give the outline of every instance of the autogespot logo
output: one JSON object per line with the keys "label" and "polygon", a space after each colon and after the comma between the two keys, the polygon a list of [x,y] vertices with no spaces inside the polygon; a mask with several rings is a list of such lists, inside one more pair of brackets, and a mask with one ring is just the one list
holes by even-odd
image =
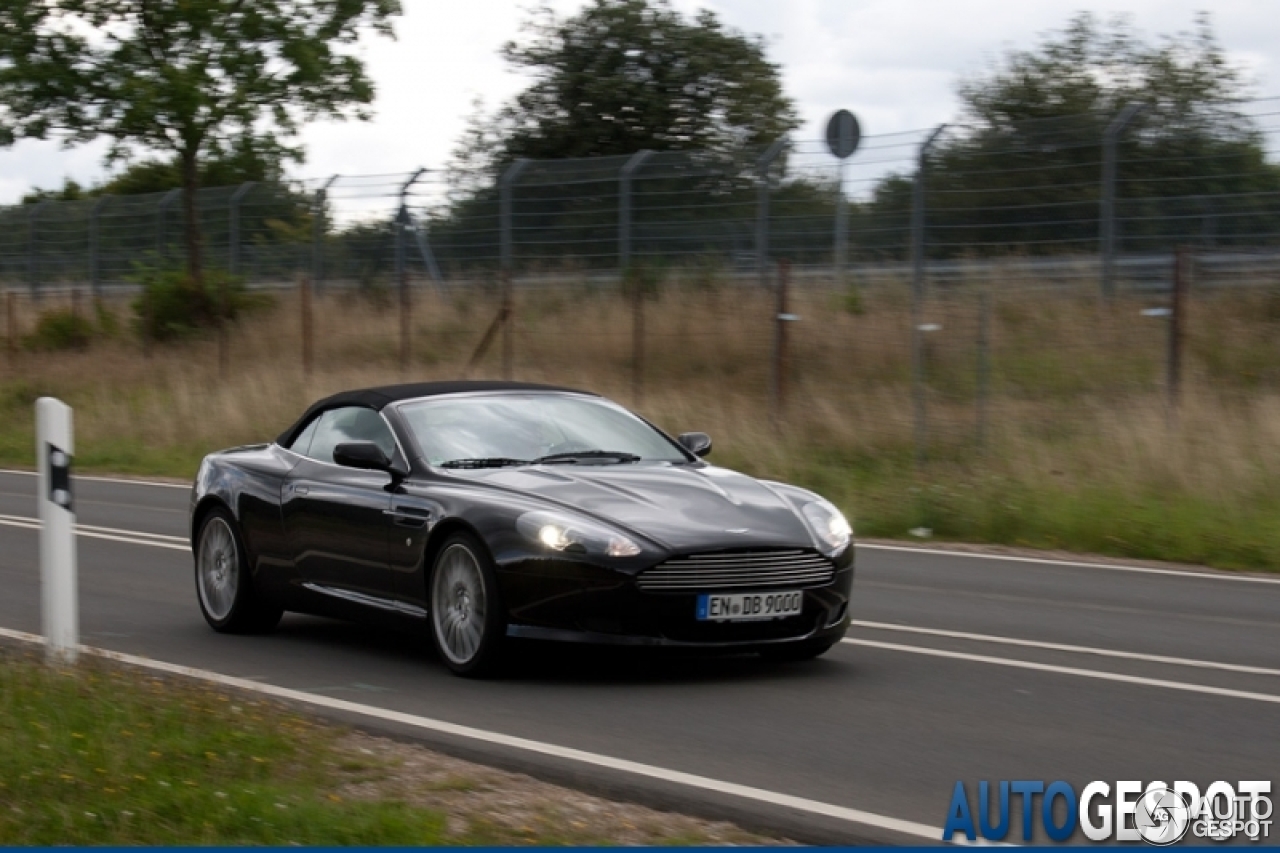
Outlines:
{"label": "autogespot logo", "polygon": [[1069,841],[1079,829],[1091,842],[1143,840],[1157,846],[1171,845],[1191,835],[1194,841],[1227,841],[1241,834],[1253,841],[1269,838],[1272,821],[1271,781],[1213,782],[1202,793],[1196,784],[1180,780],[1170,785],[1156,780],[1144,786],[1140,781],[1090,782],[1078,795],[1071,783],[1021,780],[977,783],[977,809],[973,808],[964,782],[955,783],[942,840],[948,841],[961,832],[968,840],[1004,841],[1009,834],[1012,815],[1011,798],[1020,812],[1023,841],[1031,841],[1037,821],[1050,841]]}

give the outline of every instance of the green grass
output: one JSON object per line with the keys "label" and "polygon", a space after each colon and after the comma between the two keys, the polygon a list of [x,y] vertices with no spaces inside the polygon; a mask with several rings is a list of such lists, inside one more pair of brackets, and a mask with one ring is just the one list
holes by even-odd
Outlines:
{"label": "green grass", "polygon": [[[807,320],[794,328],[789,351],[789,407],[781,436],[773,431],[769,412],[773,300],[769,294],[670,285],[646,302],[645,396],[636,410],[671,432],[706,430],[715,438],[714,463],[815,489],[848,511],[861,535],[905,539],[914,528],[931,528],[935,539],[1015,545],[1258,570],[1280,571],[1280,367],[1280,293],[1202,295],[1190,301],[1181,409],[1170,418],[1164,383],[1165,326],[1140,316],[1146,297],[1103,306],[1091,294],[1065,298],[993,289],[985,414],[986,451],[977,447],[977,304],[960,293],[941,293],[927,304],[924,318],[943,327],[925,340],[929,433],[927,465],[915,464],[909,322],[904,293],[863,290],[857,313],[840,306],[843,288],[794,293],[794,311]],[[75,408],[77,471],[191,478],[205,452],[274,436],[313,400],[346,387],[461,376],[498,305],[491,294],[475,291],[444,299],[423,292],[415,303],[413,365],[399,368],[397,314],[346,294],[317,299],[314,371],[302,372],[297,304],[285,299],[233,329],[230,372],[220,374],[212,342],[200,340],[143,351],[123,338],[99,338],[84,352],[16,353],[0,386],[0,465],[30,468],[34,461],[31,405],[39,394],[57,395]],[[568,280],[563,289],[519,294],[515,378],[593,389],[632,405],[632,304],[611,292],[579,293]],[[495,377],[500,359],[496,345],[472,376]]]}
{"label": "green grass", "polygon": [[278,845],[297,844],[428,845],[445,843],[442,815],[394,802],[351,802],[337,796],[333,746],[339,730],[318,725],[279,706],[168,680],[150,678],[91,663],[66,671],[48,668],[28,657],[0,653],[0,845]]}

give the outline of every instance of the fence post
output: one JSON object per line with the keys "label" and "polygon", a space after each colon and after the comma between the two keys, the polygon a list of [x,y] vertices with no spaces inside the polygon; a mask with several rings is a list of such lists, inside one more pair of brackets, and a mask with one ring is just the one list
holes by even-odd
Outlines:
{"label": "fence post", "polygon": [[30,206],[28,210],[28,255],[27,259],[29,288],[32,298],[39,301],[41,295],[39,288],[39,250],[37,234],[37,229],[39,214],[47,203],[43,201]]}
{"label": "fence post", "polygon": [[632,208],[631,200],[632,180],[636,171],[652,156],[653,152],[647,149],[638,151],[629,158],[619,171],[619,217],[618,250],[620,272],[625,276],[629,269],[631,252]]}
{"label": "fence post", "polygon": [[845,275],[847,264],[848,226],[848,211],[847,198],[844,191],[846,160],[842,158],[838,162],[837,189],[835,221],[834,259],[837,285],[843,287],[845,283]]}
{"label": "fence post", "polygon": [[16,292],[9,290],[6,294],[6,314],[7,336],[6,344],[7,354],[11,364],[16,358],[18,349],[17,322]]}
{"label": "fence post", "polygon": [[632,305],[633,329],[632,388],[633,404],[639,406],[643,399],[644,331],[643,284],[631,273],[632,225],[632,180],[635,173],[654,152],[646,149],[634,153],[623,166],[619,174],[619,218],[618,251],[620,276],[625,289],[629,285]]}
{"label": "fence post", "polygon": [[528,166],[530,161],[522,158],[515,161],[505,169],[499,180],[500,210],[500,265],[503,272],[510,275],[513,264],[513,191],[514,183]]}
{"label": "fence post", "polygon": [[167,242],[166,238],[167,222],[166,213],[169,206],[182,194],[183,190],[179,189],[173,189],[164,194],[158,203],[156,213],[157,220],[156,237],[156,248],[157,260],[167,259]]}
{"label": "fence post", "polygon": [[108,195],[102,197],[96,202],[91,210],[89,228],[90,274],[90,287],[95,303],[100,302],[102,295],[100,250],[101,252],[100,224],[101,214],[103,209],[112,198]]}
{"label": "fence post", "polygon": [[229,201],[229,246],[228,269],[231,275],[239,274],[241,241],[241,221],[240,210],[243,199],[257,186],[256,182],[245,182],[233,193]]}
{"label": "fence post", "polygon": [[412,308],[408,277],[406,240],[409,223],[409,213],[407,205],[407,193],[426,170],[420,168],[407,179],[399,190],[399,205],[394,224],[395,228],[395,260],[400,312],[400,337],[399,360],[401,371],[408,371],[411,355],[411,340]]}
{"label": "fence post", "polygon": [[513,189],[516,181],[529,164],[529,159],[518,159],[505,169],[500,179],[500,258],[503,293],[501,310],[503,339],[502,368],[504,379],[511,379],[514,371],[513,336],[513,265],[514,261],[513,226]]}
{"label": "fence post", "polygon": [[341,175],[335,174],[330,177],[323,186],[316,191],[313,198],[313,238],[312,277],[313,285],[317,293],[323,290],[324,265],[323,260],[323,252],[326,229],[326,218],[327,194],[330,187],[339,179]]}
{"label": "fence post", "polygon": [[913,266],[911,312],[911,352],[915,447],[916,465],[922,464],[926,458],[928,430],[925,390],[922,317],[925,286],[925,245],[926,199],[925,192],[928,158],[935,142],[948,125],[942,124],[931,133],[919,150],[917,173],[913,189],[911,228]]}
{"label": "fence post", "polygon": [[1187,292],[1190,283],[1191,269],[1191,256],[1186,247],[1179,247],[1175,252],[1174,271],[1168,334],[1167,381],[1168,405],[1171,419],[1176,416],[1180,403],[1181,373]]}
{"label": "fence post", "polygon": [[976,441],[980,452],[985,450],[987,437],[989,383],[990,379],[989,336],[990,303],[988,293],[984,290],[979,294],[978,317],[976,397],[977,411]]}
{"label": "fence post", "polygon": [[757,162],[758,197],[757,202],[756,246],[758,282],[762,291],[769,290],[769,263],[768,259],[769,249],[769,231],[770,197],[769,170],[773,163],[789,145],[789,140],[783,138],[773,142]]}
{"label": "fence post", "polygon": [[308,277],[304,275],[300,279],[300,299],[302,350],[302,358],[304,374],[308,375],[312,374],[314,358],[313,339],[312,283]]}
{"label": "fence post", "polygon": [[644,301],[645,296],[641,281],[631,281],[633,350],[632,357],[632,396],[634,405],[639,406],[643,403],[644,382],[645,330]]}
{"label": "fence post", "polygon": [[1117,169],[1117,145],[1119,137],[1132,121],[1148,106],[1144,103],[1128,103],[1108,124],[1103,137],[1103,163],[1099,226],[1100,230],[1099,240],[1101,259],[1101,294],[1108,299],[1114,296],[1114,271],[1116,236],[1115,209],[1115,189]]}
{"label": "fence post", "polygon": [[786,400],[786,382],[788,370],[788,324],[799,318],[789,312],[790,262],[786,259],[781,259],[777,265],[778,276],[775,289],[774,348],[771,374],[771,410],[775,430],[780,430],[784,419]]}

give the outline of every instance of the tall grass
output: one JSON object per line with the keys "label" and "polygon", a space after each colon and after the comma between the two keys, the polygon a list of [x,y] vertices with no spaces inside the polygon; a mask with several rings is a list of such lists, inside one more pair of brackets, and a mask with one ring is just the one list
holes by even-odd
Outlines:
{"label": "tall grass", "polygon": [[[716,438],[715,460],[744,470],[815,487],[850,511],[862,535],[899,536],[927,527],[935,537],[1080,550],[1250,568],[1280,568],[1280,346],[1280,294],[1264,292],[1199,293],[1189,301],[1181,402],[1172,409],[1164,384],[1168,321],[1141,315],[1163,298],[1129,296],[1104,304],[1093,295],[1043,290],[1012,278],[931,293],[921,320],[939,329],[923,334],[923,431],[911,385],[910,310],[905,289],[863,291],[813,284],[793,288],[784,409],[776,420],[770,410],[776,306],[772,294],[673,275],[644,300],[643,395],[634,398],[633,302],[618,291],[569,279],[556,288],[517,290],[513,343],[515,378],[588,388],[627,403],[671,432],[704,429]],[[499,293],[479,288],[449,295],[415,290],[411,365],[399,367],[399,317],[392,303],[343,291],[315,297],[315,370],[303,373],[299,302],[287,294],[270,310],[244,319],[232,333],[231,371],[221,376],[213,340],[154,349],[148,357],[127,337],[101,337],[84,352],[17,354],[0,389],[0,461],[31,465],[30,404],[39,393],[59,394],[76,408],[79,465],[115,471],[190,476],[203,453],[217,447],[272,438],[314,398],[346,387],[461,376],[499,306]],[[499,377],[501,343],[497,341],[470,376]],[[981,291],[986,292],[987,383],[980,381]],[[34,307],[22,305],[23,323],[35,323]]]}

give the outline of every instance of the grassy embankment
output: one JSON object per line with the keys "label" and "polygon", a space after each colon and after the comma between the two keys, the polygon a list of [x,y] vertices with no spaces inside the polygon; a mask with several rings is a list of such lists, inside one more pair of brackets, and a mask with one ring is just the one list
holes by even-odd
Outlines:
{"label": "grassy embankment", "polygon": [[[575,285],[519,294],[514,348],[517,379],[555,382],[597,390],[633,406],[671,432],[700,429],[713,433],[718,463],[815,488],[850,511],[862,536],[906,537],[912,528],[929,527],[937,538],[1087,551],[1251,569],[1280,569],[1280,293],[1199,294],[1190,300],[1182,404],[1170,418],[1164,393],[1165,321],[1139,315],[1159,297],[1101,305],[1094,296],[1027,292],[1016,279],[989,284],[990,375],[984,444],[978,446],[978,308],[972,292],[935,295],[923,319],[942,328],[927,335],[928,459],[915,464],[908,307],[901,294],[866,292],[856,307],[841,290],[812,290],[794,297],[787,414],[775,433],[768,412],[773,301],[757,291],[673,282],[647,304],[644,400],[632,400],[632,309],[618,294]],[[449,298],[421,293],[415,306],[412,368],[397,368],[398,320],[395,310],[352,295],[328,295],[315,301],[315,371],[303,374],[297,300],[285,294],[275,308],[245,320],[233,333],[231,371],[221,379],[212,341],[160,347],[146,358],[137,343],[120,337],[95,341],[83,352],[19,352],[0,381],[0,464],[32,465],[31,402],[40,394],[57,394],[75,407],[79,469],[191,477],[201,455],[214,448],[272,437],[315,397],[341,388],[381,382],[458,377],[497,308],[495,296],[474,292]],[[499,376],[498,342],[473,375]],[[32,307],[22,306],[26,329],[35,321]]]}
{"label": "grassy embankment", "polygon": [[159,678],[122,665],[89,657],[73,668],[48,667],[33,654],[0,647],[0,846],[53,845],[397,845],[651,845],[765,844],[778,842],[729,825],[603,800],[515,774],[469,764],[413,745],[374,738],[303,716],[282,704],[175,678]]}
{"label": "grassy embankment", "polygon": [[337,754],[334,748],[337,730],[320,727],[278,705],[112,669],[94,662],[62,672],[0,650],[0,845],[129,845],[440,844],[445,842],[443,815],[392,802],[352,802],[335,793],[342,783],[379,769]]}

